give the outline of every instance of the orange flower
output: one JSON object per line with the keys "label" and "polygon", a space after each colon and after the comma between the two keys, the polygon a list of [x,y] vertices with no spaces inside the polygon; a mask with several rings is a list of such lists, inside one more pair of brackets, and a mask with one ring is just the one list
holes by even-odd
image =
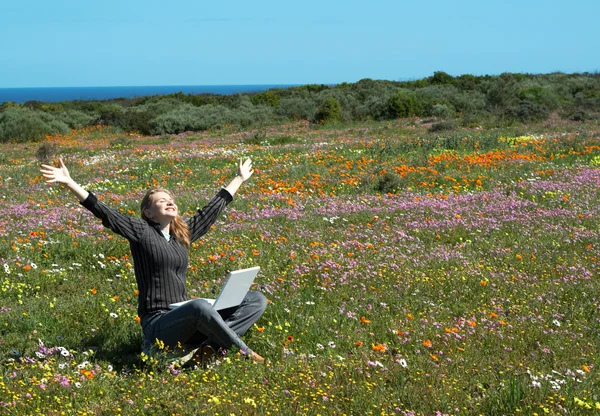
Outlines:
{"label": "orange flower", "polygon": [[32,269],[32,267],[28,265],[26,265],[22,268],[26,271],[28,271]]}
{"label": "orange flower", "polygon": [[358,347],[362,346],[363,343],[360,341],[358,341],[354,344]]}
{"label": "orange flower", "polygon": [[287,341],[290,342],[292,342],[294,339],[294,337],[290,335],[290,336],[287,337]]}
{"label": "orange flower", "polygon": [[84,369],[80,370],[81,375],[82,374],[86,377],[90,379],[94,378],[94,373],[88,370],[83,370]]}
{"label": "orange flower", "polygon": [[406,315],[408,319],[414,319],[413,315],[409,313],[406,314],[408,315]]}
{"label": "orange flower", "polygon": [[490,315],[491,318],[497,318],[498,316],[498,314],[494,312],[491,312]]}
{"label": "orange flower", "polygon": [[517,253],[515,257],[517,258],[515,259],[521,260],[522,259],[522,255],[521,255]]}
{"label": "orange flower", "polygon": [[134,292],[135,295],[139,295],[139,290],[135,289]]}
{"label": "orange flower", "polygon": [[432,354],[430,354],[430,358],[435,361],[438,362],[436,361],[440,361],[439,360],[436,355]]}
{"label": "orange flower", "polygon": [[384,352],[388,349],[387,348],[384,344],[377,343],[379,344],[372,344],[372,349],[375,351]]}
{"label": "orange flower", "polygon": [[473,321],[469,320],[468,322],[467,320],[467,324],[472,327],[475,327],[477,325],[475,321]]}
{"label": "orange flower", "polygon": [[361,322],[365,324],[370,324],[371,322],[371,321],[367,319],[363,316],[361,318]]}
{"label": "orange flower", "polygon": [[262,332],[264,331],[264,327],[258,327],[256,328],[258,332]]}
{"label": "orange flower", "polygon": [[426,340],[423,342],[423,346],[428,347],[428,348],[432,347],[432,342],[430,340]]}
{"label": "orange flower", "polygon": [[91,291],[91,292],[94,296],[97,292],[96,288],[92,288]]}
{"label": "orange flower", "polygon": [[590,369],[587,365],[583,365],[583,367],[582,367],[585,372],[590,373],[591,370]]}
{"label": "orange flower", "polygon": [[120,296],[116,295],[111,298],[115,301],[116,301],[120,298],[118,297]]}
{"label": "orange flower", "polygon": [[138,316],[136,316],[135,318],[134,316],[134,321],[139,323],[141,320],[142,319]]}
{"label": "orange flower", "polygon": [[488,283],[484,280],[481,280],[480,283],[481,286],[486,286],[487,284]]}

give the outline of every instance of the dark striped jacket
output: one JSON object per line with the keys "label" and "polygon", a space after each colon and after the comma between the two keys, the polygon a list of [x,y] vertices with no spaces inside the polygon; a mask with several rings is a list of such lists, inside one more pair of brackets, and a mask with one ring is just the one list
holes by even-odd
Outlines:
{"label": "dark striped jacket", "polygon": [[[186,289],[186,272],[188,268],[188,249],[174,238],[167,241],[161,231],[158,223],[150,222],[124,214],[98,200],[94,194],[90,193],[86,200],[80,203],[102,221],[102,224],[116,233],[124,237],[129,241],[134,264],[134,270],[139,291],[138,298],[138,315],[141,319],[146,315],[162,310],[168,310],[168,304],[189,300]],[[208,204],[194,215],[186,220],[191,234],[191,241],[197,240],[208,231],[226,205],[234,199],[228,191],[222,189]]]}

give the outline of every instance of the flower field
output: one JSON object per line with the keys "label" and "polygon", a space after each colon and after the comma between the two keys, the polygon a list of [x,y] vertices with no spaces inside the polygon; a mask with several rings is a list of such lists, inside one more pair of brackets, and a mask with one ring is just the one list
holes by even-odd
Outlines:
{"label": "flower field", "polygon": [[146,138],[97,127],[45,139],[46,156],[53,158],[58,149],[74,179],[112,206],[138,217],[139,202],[147,188],[162,185],[173,192],[184,215],[192,214],[233,178],[237,157],[252,157],[255,172],[207,235],[191,247],[188,292],[193,297],[212,296],[229,270],[261,265],[256,287],[270,300],[266,313],[245,337],[246,344],[269,361],[265,366],[247,361],[233,350],[223,355],[208,370],[184,368],[160,355],[149,357],[142,354],[135,279],[127,242],[106,229],[64,188],[46,185],[38,169],[39,144],[1,144],[0,149],[0,414],[197,414],[418,415],[594,414],[600,411],[600,226],[600,133],[597,125],[549,124],[519,132],[472,130],[431,137],[423,126],[406,120],[321,127],[300,123],[245,132],[228,127],[221,131]]}

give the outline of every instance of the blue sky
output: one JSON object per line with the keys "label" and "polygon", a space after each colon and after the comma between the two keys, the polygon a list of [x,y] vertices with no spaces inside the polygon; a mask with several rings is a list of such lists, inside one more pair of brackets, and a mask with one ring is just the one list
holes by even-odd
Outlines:
{"label": "blue sky", "polygon": [[511,72],[543,73],[556,71],[569,72],[600,71],[600,36],[597,31],[600,2],[596,0],[545,0],[371,1],[338,0],[264,1],[133,0],[75,1],[7,0],[0,3],[0,88],[23,87],[177,85],[288,84],[355,82],[363,78],[398,80],[419,79],[440,70],[455,75],[469,73],[478,75]]}

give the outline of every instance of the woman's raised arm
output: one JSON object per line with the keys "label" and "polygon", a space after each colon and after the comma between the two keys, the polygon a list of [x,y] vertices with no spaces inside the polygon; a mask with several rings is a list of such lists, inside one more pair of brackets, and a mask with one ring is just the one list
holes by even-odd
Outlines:
{"label": "woman's raised arm", "polygon": [[79,199],[80,204],[102,220],[102,224],[116,233],[126,238],[130,241],[139,241],[147,230],[148,224],[144,220],[126,215],[122,213],[118,210],[110,207],[99,201],[95,195],[85,190],[71,178],[68,170],[61,159],[59,159],[60,167],[58,168],[48,165],[42,165],[40,170],[44,177],[47,178],[47,183],[61,183],[68,187],[71,192]]}
{"label": "woman's raised arm", "polygon": [[40,171],[44,177],[48,179],[46,182],[50,184],[53,183],[61,183],[68,187],[72,193],[74,193],[81,203],[88,197],[89,193],[70,177],[69,172],[61,158],[59,158],[60,167],[54,167],[46,164],[41,165]]}

